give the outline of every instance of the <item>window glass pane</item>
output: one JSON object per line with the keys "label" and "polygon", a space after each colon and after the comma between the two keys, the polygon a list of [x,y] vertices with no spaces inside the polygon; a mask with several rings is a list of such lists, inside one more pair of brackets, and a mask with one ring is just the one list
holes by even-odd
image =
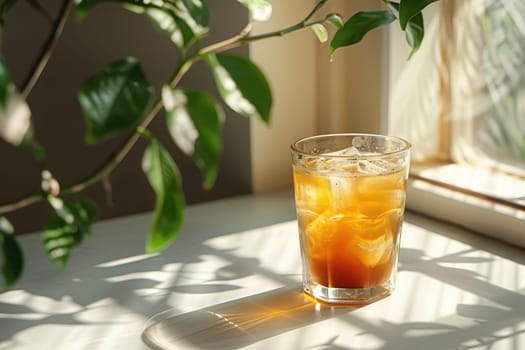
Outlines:
{"label": "window glass pane", "polygon": [[490,102],[487,111],[481,114],[479,122],[475,127],[475,137],[476,145],[487,155],[509,165],[524,167],[525,163],[525,22],[525,2],[521,0],[489,0],[483,18],[483,35],[485,46],[482,53],[484,75],[486,94]]}
{"label": "window glass pane", "polygon": [[[426,35],[421,49],[411,60],[403,62],[391,88],[390,99],[389,133],[407,137],[414,145],[414,161],[439,161],[467,163],[502,169],[520,175],[525,175],[525,68],[525,0],[444,0],[426,14]],[[392,50],[395,54],[399,47],[394,40]]]}
{"label": "window glass pane", "polygon": [[449,47],[445,51],[448,55],[443,68],[448,71],[450,82],[447,88],[450,101],[450,142],[452,159],[456,161],[487,165],[519,174],[524,174],[525,156],[525,106],[523,102],[525,95],[525,72],[523,68],[525,61],[525,9],[523,0],[468,0],[455,3],[452,22],[448,27],[447,36],[453,40],[448,42]]}
{"label": "window glass pane", "polygon": [[413,145],[412,170],[407,207],[513,243],[525,246],[525,122],[525,0],[442,0],[431,5],[425,13],[425,38],[419,51],[409,61],[404,37],[397,31],[391,29],[389,115],[388,133],[409,139]]}

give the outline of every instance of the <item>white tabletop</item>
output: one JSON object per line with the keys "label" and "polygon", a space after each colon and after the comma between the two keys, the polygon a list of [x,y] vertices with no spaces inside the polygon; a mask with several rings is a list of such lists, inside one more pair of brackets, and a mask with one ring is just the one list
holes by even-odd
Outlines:
{"label": "white tabletop", "polygon": [[393,295],[361,308],[334,308],[322,307],[305,298],[300,291],[301,269],[292,194],[285,192],[228,199],[192,206],[187,209],[184,227],[176,243],[159,254],[143,255],[144,243],[151,216],[141,215],[101,222],[94,227],[94,234],[75,250],[65,271],[57,274],[53,265],[47,261],[38,235],[22,236],[27,265],[24,276],[12,290],[0,293],[0,349],[20,350],[25,349],[82,350],[115,349],[135,350],[156,349],[403,349],[525,349],[525,251],[407,212],[404,226],[397,288]]}

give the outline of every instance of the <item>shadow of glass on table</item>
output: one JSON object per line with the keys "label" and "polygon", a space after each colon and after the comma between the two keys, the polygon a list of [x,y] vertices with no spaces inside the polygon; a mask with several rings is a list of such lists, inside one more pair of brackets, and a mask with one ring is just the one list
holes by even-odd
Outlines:
{"label": "shadow of glass on table", "polygon": [[177,348],[190,349],[228,349],[239,348],[276,335],[330,318],[356,310],[361,306],[335,306],[319,304],[305,295],[300,287],[293,288],[284,287],[275,290],[209,307],[187,312],[183,310],[173,309],[157,314],[146,323],[142,336],[143,341],[152,348],[158,350],[164,350]]}

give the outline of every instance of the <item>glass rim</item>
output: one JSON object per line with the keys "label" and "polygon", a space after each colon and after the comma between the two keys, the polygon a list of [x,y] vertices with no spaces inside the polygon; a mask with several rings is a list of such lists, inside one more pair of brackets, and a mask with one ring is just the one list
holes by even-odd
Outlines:
{"label": "glass rim", "polygon": [[[292,152],[303,156],[316,157],[328,157],[338,159],[360,159],[381,158],[388,156],[410,151],[412,146],[410,142],[401,137],[382,134],[366,133],[329,133],[325,134],[321,134],[308,136],[299,139],[293,142],[290,147]],[[333,137],[350,137],[348,136],[354,137],[358,136],[380,138],[387,140],[394,140],[401,143],[402,147],[397,150],[374,154],[354,155],[335,155],[319,153],[316,153],[304,151],[298,148],[299,143],[312,140]]]}

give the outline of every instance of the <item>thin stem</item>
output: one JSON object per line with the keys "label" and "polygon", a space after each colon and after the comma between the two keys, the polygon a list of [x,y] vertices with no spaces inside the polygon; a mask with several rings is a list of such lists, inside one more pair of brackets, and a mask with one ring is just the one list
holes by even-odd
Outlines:
{"label": "thin stem", "polygon": [[199,51],[199,55],[205,55],[212,52],[218,53],[242,46],[255,41],[282,36],[295,31],[303,29],[311,25],[319,22],[320,21],[309,23],[308,21],[330,0],[320,0],[306,16],[303,20],[289,27],[279,30],[252,36],[247,36],[251,30],[251,23],[248,24],[241,33],[231,38],[204,48]]}
{"label": "thin stem", "polygon": [[55,21],[54,21],[52,30],[41,50],[21,88],[21,97],[26,100],[41,75],[50,58],[53,51],[62,33],[70,11],[75,1],[71,0],[65,0],[62,4],[59,12]]}
{"label": "thin stem", "polygon": [[200,50],[199,51],[199,55],[205,55],[212,52],[223,52],[242,45],[242,40],[251,32],[253,25],[251,21],[241,30],[241,32],[233,37],[217,43],[208,46]]}
{"label": "thin stem", "polygon": [[325,5],[329,0],[320,0],[318,3],[311,11],[304,20],[305,22],[309,20]]}
{"label": "thin stem", "polygon": [[45,194],[41,193],[42,194],[33,194],[21,199],[15,201],[1,205],[0,206],[0,214],[3,214],[21,209],[33,204],[37,203],[44,199],[45,199]]}
{"label": "thin stem", "polygon": [[249,37],[243,38],[243,42],[251,42],[272,37],[278,36],[282,36],[291,32],[299,30],[304,28],[309,25],[308,21],[329,1],[327,0],[320,0],[316,5],[301,22],[279,31],[267,33]]}
{"label": "thin stem", "polygon": [[[135,144],[140,138],[140,134],[134,131],[128,138],[121,148],[100,168],[93,174],[81,181],[68,187],[66,187],[60,192],[64,194],[77,193],[105,178],[110,175],[117,166],[118,166],[131,150]],[[155,103],[137,129],[143,128],[144,130],[148,126],[163,106],[163,101],[159,98]]]}

